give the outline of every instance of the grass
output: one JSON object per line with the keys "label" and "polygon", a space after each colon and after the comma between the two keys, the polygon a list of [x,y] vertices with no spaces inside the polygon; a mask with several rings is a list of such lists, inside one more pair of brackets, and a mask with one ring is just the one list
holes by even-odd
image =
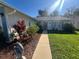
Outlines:
{"label": "grass", "polygon": [[50,44],[52,55],[53,58],[51,59],[79,59],[79,34],[50,34],[48,35],[49,37]]}

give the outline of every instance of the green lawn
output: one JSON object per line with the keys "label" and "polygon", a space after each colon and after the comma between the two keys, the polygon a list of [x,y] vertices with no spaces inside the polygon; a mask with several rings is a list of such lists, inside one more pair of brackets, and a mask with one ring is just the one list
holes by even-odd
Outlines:
{"label": "green lawn", "polygon": [[51,48],[52,56],[53,58],[51,59],[79,59],[79,34],[49,34],[49,39]]}

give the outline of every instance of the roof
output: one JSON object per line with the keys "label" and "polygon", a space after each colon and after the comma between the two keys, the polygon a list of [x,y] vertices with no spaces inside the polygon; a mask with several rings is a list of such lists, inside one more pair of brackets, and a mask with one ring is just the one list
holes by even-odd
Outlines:
{"label": "roof", "polygon": [[12,6],[5,2],[1,0],[0,0],[0,4],[5,5],[6,6],[19,12],[26,16],[28,16],[28,17],[34,19],[30,16],[29,16],[21,11],[18,9]]}
{"label": "roof", "polygon": [[57,16],[53,17],[38,17],[34,19],[41,20],[72,20],[69,18],[60,16]]}

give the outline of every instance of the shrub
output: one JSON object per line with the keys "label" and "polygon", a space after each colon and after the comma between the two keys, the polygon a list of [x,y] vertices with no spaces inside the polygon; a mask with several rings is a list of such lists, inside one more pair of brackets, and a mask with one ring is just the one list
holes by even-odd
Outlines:
{"label": "shrub", "polygon": [[39,32],[39,28],[36,24],[35,22],[33,25],[32,23],[32,27],[31,25],[27,30],[27,33],[31,35],[35,34],[38,30]]}
{"label": "shrub", "polygon": [[75,31],[75,27],[71,24],[65,23],[67,24],[64,24],[63,28],[63,32],[68,33],[74,33]]}
{"label": "shrub", "polygon": [[37,23],[37,25],[39,28],[38,33],[42,33],[43,31],[41,24]]}
{"label": "shrub", "polygon": [[18,33],[24,32],[22,31],[25,31],[26,26],[25,25],[25,21],[22,19],[16,22],[18,23],[12,26],[17,30]]}

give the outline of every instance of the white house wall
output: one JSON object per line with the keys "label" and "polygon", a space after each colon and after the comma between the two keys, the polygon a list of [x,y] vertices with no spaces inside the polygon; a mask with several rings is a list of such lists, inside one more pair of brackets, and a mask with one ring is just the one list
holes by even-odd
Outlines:
{"label": "white house wall", "polygon": [[77,16],[73,18],[74,24],[77,29],[79,29],[79,16]]}
{"label": "white house wall", "polygon": [[58,16],[56,17],[39,17],[35,18],[39,21],[40,21],[41,24],[43,28],[46,27],[44,24],[48,23],[47,24],[47,30],[62,30],[63,25],[66,23],[72,23],[71,19],[69,18]]}
{"label": "white house wall", "polygon": [[[32,23],[32,18],[29,17],[17,11],[12,14],[8,14],[14,11],[15,10],[4,6],[5,9],[5,14],[6,14],[7,22],[9,29],[12,25],[16,24],[17,21],[20,20],[20,18],[24,18],[25,19],[25,24],[26,24],[26,26],[28,28],[29,27],[29,22]],[[30,21],[31,21],[31,22]]]}

